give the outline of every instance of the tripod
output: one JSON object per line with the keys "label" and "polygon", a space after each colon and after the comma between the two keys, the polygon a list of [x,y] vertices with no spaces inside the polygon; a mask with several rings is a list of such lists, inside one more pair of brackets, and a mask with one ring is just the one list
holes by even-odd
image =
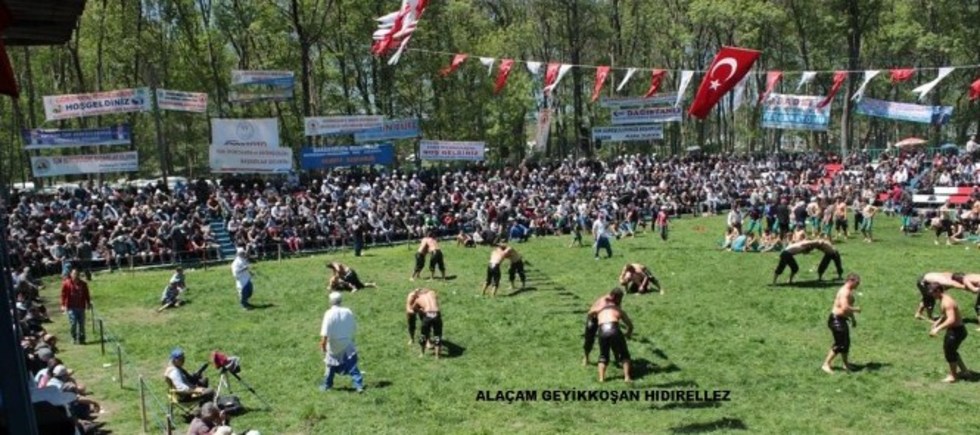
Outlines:
{"label": "tripod", "polygon": [[229,394],[234,394],[231,389],[227,374],[230,374],[260,401],[264,404],[267,409],[271,410],[272,406],[256,392],[254,388],[241,378],[236,372],[225,369],[221,369],[218,386],[213,400],[216,405],[223,388],[226,389]]}

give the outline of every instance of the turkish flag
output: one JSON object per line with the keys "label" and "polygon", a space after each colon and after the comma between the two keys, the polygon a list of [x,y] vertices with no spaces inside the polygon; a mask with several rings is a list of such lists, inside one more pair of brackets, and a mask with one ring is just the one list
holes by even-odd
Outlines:
{"label": "turkish flag", "polygon": [[975,100],[980,99],[980,79],[978,79],[971,84],[970,89],[968,96],[971,101]]}
{"label": "turkish flag", "polygon": [[659,88],[664,77],[665,77],[666,71],[662,69],[653,69],[651,77],[651,84],[647,92],[645,93],[644,98],[648,98],[655,94]]}
{"label": "turkish flag", "polygon": [[890,70],[891,81],[893,85],[894,84],[902,83],[911,79],[915,72],[915,70],[910,68],[905,68],[903,69],[894,69]]}
{"label": "turkish flag", "polygon": [[555,81],[558,75],[561,64],[557,63],[549,63],[546,68],[544,87],[544,91],[547,96],[550,87]]}
{"label": "turkish flag", "polygon": [[836,71],[834,74],[832,87],[828,95],[817,106],[818,109],[822,108],[831,102],[838,91],[848,76],[848,71]]}
{"label": "turkish flag", "polygon": [[[0,94],[8,95],[14,98],[19,98],[19,93],[15,76],[8,56],[6,51],[4,42],[0,39]],[[13,18],[9,10],[4,2],[0,1],[0,35],[10,25]]]}
{"label": "turkish flag", "polygon": [[726,93],[736,86],[749,71],[762,52],[755,50],[733,47],[722,47],[705,74],[694,99],[688,112],[691,116],[701,119],[705,118],[711,110]]}
{"label": "turkish flag", "polygon": [[760,94],[758,102],[761,103],[766,100],[768,96],[773,90],[778,81],[780,80],[783,74],[782,71],[768,71],[767,74],[767,80],[766,78],[767,85],[765,91],[761,94]]}
{"label": "turkish flag", "polygon": [[591,102],[595,102],[598,98],[601,90],[607,77],[610,70],[610,66],[599,66],[596,72],[595,83],[593,93],[591,98]]}
{"label": "turkish flag", "polygon": [[495,81],[494,92],[495,95],[499,93],[505,85],[508,77],[513,65],[514,61],[513,59],[503,59],[498,69],[498,75]]}
{"label": "turkish flag", "polygon": [[439,74],[444,77],[447,76],[457,70],[462,63],[467,59],[468,55],[462,53],[454,55],[450,65],[442,69]]}

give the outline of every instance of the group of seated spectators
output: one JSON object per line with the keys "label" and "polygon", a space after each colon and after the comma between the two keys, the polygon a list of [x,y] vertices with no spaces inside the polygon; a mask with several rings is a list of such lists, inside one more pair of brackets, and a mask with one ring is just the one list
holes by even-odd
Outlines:
{"label": "group of seated spectators", "polygon": [[101,409],[98,403],[92,399],[85,385],[76,380],[74,373],[58,356],[59,351],[57,337],[46,330],[45,324],[51,322],[47,314],[47,310],[39,293],[44,284],[31,278],[29,268],[26,267],[12,274],[16,303],[14,312],[21,334],[21,344],[25,359],[25,365],[31,377],[29,384],[32,397],[35,401],[35,411],[40,433],[75,433],[76,428],[80,433],[95,433],[102,425],[94,421],[100,413]]}
{"label": "group of seated spectators", "polygon": [[233,245],[245,247],[251,256],[353,246],[358,253],[364,244],[385,244],[417,238],[431,230],[441,237],[463,234],[507,239],[569,233],[602,211],[614,222],[644,222],[664,209],[672,216],[688,213],[719,213],[737,203],[775,206],[781,198],[839,198],[886,202],[886,210],[898,209],[905,188],[914,181],[924,186],[952,183],[974,184],[980,172],[970,157],[905,153],[884,156],[874,165],[861,151],[842,158],[828,153],[713,155],[659,158],[651,155],[628,155],[609,162],[568,159],[546,163],[525,162],[518,166],[493,169],[480,165],[449,171],[424,170],[413,172],[351,169],[321,177],[272,181],[229,177],[216,182],[200,180],[189,185],[113,188],[88,185],[70,191],[63,189],[52,195],[16,191],[8,211],[10,248],[15,266],[28,266],[39,273],[56,273],[76,264],[83,272],[95,267],[116,267],[212,258],[219,254],[211,223],[224,226]]}

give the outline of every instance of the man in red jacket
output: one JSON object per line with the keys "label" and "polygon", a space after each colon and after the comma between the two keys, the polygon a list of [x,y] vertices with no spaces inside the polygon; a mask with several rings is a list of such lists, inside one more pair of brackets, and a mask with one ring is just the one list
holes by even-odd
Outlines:
{"label": "man in red jacket", "polygon": [[77,268],[72,268],[69,277],[63,281],[61,295],[61,311],[67,314],[70,325],[71,335],[75,344],[85,344],[85,310],[91,307],[90,296],[87,283],[79,277],[79,272]]}

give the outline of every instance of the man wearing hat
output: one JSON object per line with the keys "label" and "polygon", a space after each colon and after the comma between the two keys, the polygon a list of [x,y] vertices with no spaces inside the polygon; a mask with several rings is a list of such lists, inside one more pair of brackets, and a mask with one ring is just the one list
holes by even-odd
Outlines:
{"label": "man wearing hat", "polygon": [[[165,371],[165,375],[169,380],[175,390],[182,394],[192,395],[202,401],[207,401],[213,398],[215,393],[212,389],[208,388],[208,381],[206,377],[202,377],[199,372],[194,374],[190,373],[184,368],[185,360],[184,351],[180,348],[174,348],[170,354],[170,361]],[[206,365],[201,369],[206,368]]]}
{"label": "man wearing hat", "polygon": [[354,388],[358,392],[363,392],[363,379],[357,365],[358,359],[355,345],[356,323],[355,316],[351,310],[341,306],[342,298],[341,293],[333,292],[329,294],[330,308],[325,312],[321,328],[320,350],[325,354],[326,376],[320,387],[321,391],[328,391],[332,388],[334,376],[338,374],[347,374],[351,376]]}
{"label": "man wearing hat", "polygon": [[236,281],[236,285],[240,299],[241,306],[246,310],[250,310],[254,307],[248,302],[253,292],[253,287],[251,281],[250,265],[247,258],[245,248],[239,247],[236,251],[236,257],[231,266],[232,273]]}

